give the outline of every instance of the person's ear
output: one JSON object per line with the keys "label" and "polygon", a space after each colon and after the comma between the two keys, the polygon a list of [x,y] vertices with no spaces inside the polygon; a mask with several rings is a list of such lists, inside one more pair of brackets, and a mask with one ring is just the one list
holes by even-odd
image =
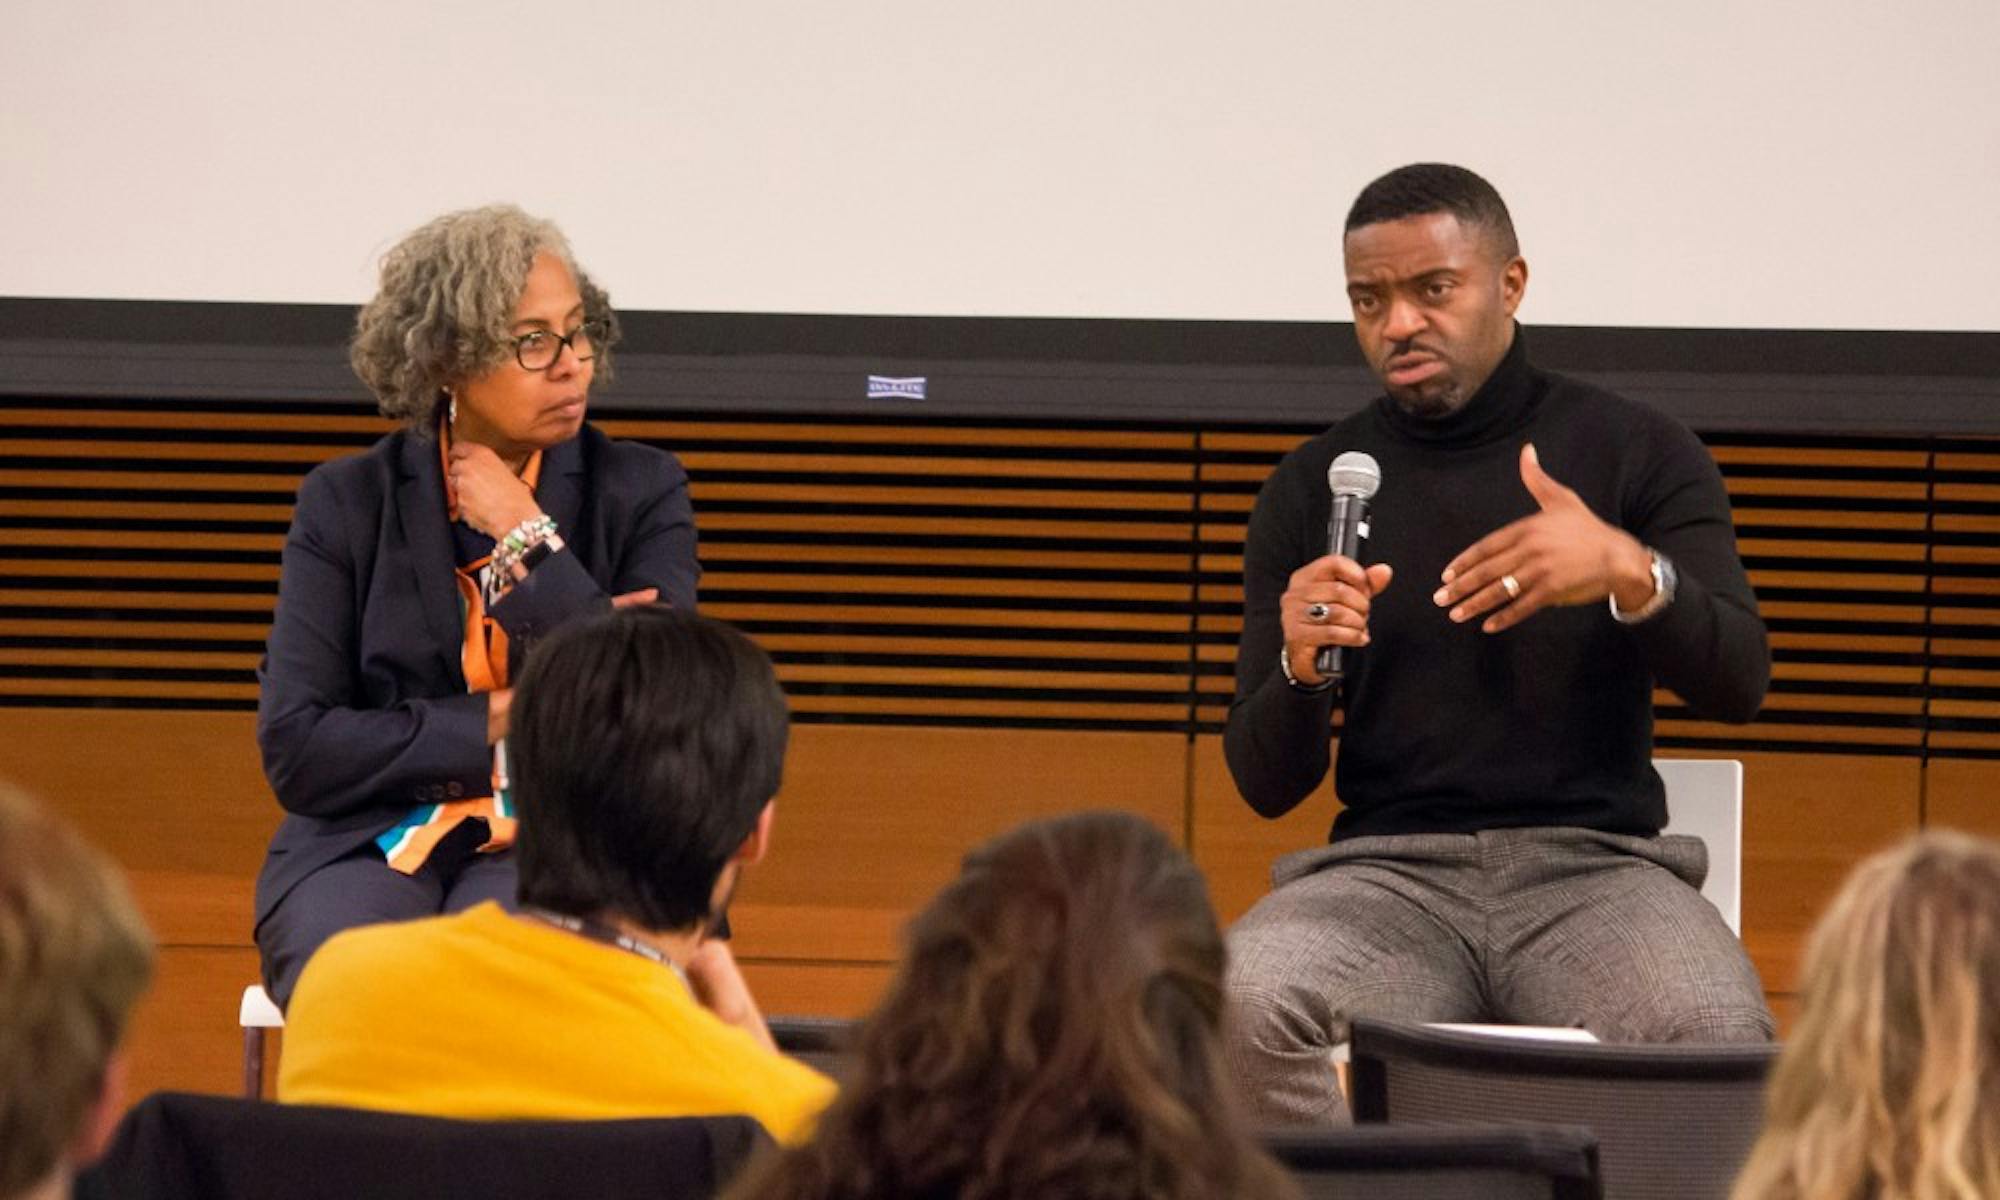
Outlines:
{"label": "person's ear", "polygon": [[128,1079],[128,1063],[122,1051],[114,1051],[104,1067],[97,1095],[85,1112],[83,1121],[69,1149],[70,1161],[74,1167],[81,1168],[97,1160],[109,1146],[123,1113]]}
{"label": "person's ear", "polygon": [[774,802],[767,801],[760,813],[753,829],[732,857],[732,861],[751,866],[760,861],[768,851],[775,810]]}
{"label": "person's ear", "polygon": [[1528,267],[1524,259],[1517,255],[1508,262],[1503,269],[1501,282],[1503,302],[1507,315],[1513,316],[1523,298],[1528,277]]}

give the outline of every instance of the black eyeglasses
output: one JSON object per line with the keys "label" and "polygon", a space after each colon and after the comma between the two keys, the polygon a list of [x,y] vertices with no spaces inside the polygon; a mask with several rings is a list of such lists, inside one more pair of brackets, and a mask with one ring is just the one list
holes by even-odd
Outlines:
{"label": "black eyeglasses", "polygon": [[585,322],[565,336],[546,330],[537,330],[511,339],[517,361],[522,368],[531,371],[545,371],[556,363],[564,347],[569,347],[579,362],[586,362],[593,359],[606,338],[607,326],[604,321],[594,320]]}

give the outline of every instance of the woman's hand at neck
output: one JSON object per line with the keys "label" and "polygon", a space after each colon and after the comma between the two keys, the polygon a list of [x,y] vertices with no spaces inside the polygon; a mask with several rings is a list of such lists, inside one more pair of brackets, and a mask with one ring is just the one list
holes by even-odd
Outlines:
{"label": "woman's hand at neck", "polygon": [[[516,469],[485,444],[454,438],[447,458],[448,484],[456,504],[459,519],[480,532],[496,540],[541,512],[535,497]],[[519,466],[524,468],[527,460],[524,455]]]}

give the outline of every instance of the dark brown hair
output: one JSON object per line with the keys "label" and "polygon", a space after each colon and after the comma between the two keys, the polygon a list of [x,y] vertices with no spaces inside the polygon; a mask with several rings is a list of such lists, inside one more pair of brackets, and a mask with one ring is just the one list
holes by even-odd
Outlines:
{"label": "dark brown hair", "polygon": [[649,604],[618,609],[566,625],[531,652],[513,709],[509,741],[521,821],[518,844],[521,902],[578,917],[610,912],[655,930],[683,930],[707,917],[714,884],[779,788],[789,728],[788,710],[768,656],[742,633],[716,620]]}
{"label": "dark brown hair", "polygon": [[959,876],[912,922],[905,961],[881,1006],[859,1032],[851,1075],[810,1142],[762,1164],[732,1194],[736,1200],[1092,1198],[1291,1197],[1290,1181],[1250,1137],[1219,1055],[1225,949],[1199,873],[1159,830],[1127,813],[1090,813],[1029,824],[972,852]]}

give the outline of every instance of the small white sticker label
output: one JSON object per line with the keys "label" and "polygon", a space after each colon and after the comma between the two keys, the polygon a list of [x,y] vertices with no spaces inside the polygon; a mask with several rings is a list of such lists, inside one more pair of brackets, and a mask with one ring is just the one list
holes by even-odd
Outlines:
{"label": "small white sticker label", "polygon": [[867,378],[866,399],[903,399],[922,400],[926,398],[927,377],[892,377],[870,374]]}

